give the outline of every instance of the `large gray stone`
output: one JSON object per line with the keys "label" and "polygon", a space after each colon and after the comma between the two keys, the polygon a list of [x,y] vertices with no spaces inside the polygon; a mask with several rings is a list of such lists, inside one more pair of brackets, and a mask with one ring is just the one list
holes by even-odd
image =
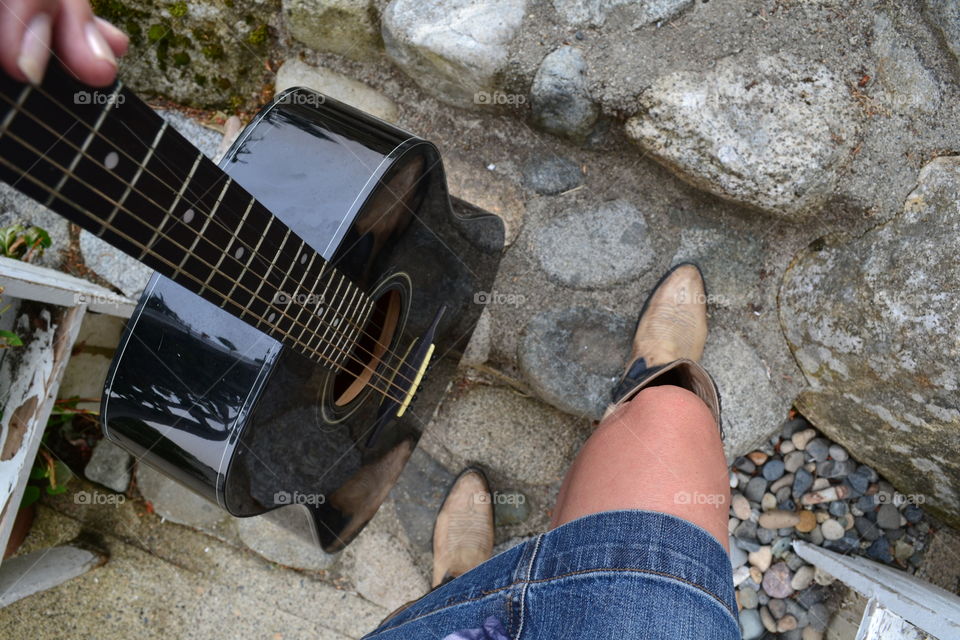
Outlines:
{"label": "large gray stone", "polygon": [[508,389],[497,387],[475,386],[446,401],[420,444],[434,457],[443,460],[448,468],[460,468],[472,463],[479,463],[494,473],[518,482],[533,485],[547,485],[560,481],[577,448],[585,437],[584,422],[563,414],[548,406]]}
{"label": "large gray stone", "polygon": [[141,461],[137,466],[136,474],[137,486],[144,499],[151,503],[155,512],[166,520],[210,532],[218,532],[229,526],[229,516],[215,505]]}
{"label": "large gray stone", "polygon": [[525,12],[526,0],[505,0],[495,3],[478,0],[392,0],[383,13],[382,30],[386,51],[389,57],[427,92],[450,104],[466,107],[495,103],[491,98],[496,89],[497,76],[507,63],[509,45],[518,32]]}
{"label": "large gray stone", "polygon": [[880,85],[879,100],[882,106],[891,112],[909,114],[918,110],[927,113],[936,112],[941,100],[941,93],[935,76],[923,66],[919,56],[907,38],[896,31],[889,17],[881,13],[875,17],[872,50],[876,60],[878,79]]}
{"label": "large gray stone", "polygon": [[290,58],[284,62],[278,70],[275,86],[276,94],[290,87],[301,86],[309,88],[389,122],[396,122],[398,114],[396,105],[384,95],[364,84],[337,72],[325,68],[308,65],[297,58]]}
{"label": "large gray stone", "polygon": [[282,565],[304,570],[320,570],[328,568],[337,558],[336,554],[325,553],[313,539],[309,529],[312,525],[307,519],[312,517],[306,512],[305,507],[282,507],[261,516],[235,519],[237,531],[242,542],[252,550],[272,561]]}
{"label": "large gray stone", "polygon": [[539,155],[528,161],[523,170],[526,185],[537,193],[543,195],[556,195],[574,189],[582,183],[583,177],[581,169],[575,162],[559,156],[550,154],[545,156]]}
{"label": "large gray stone", "polygon": [[960,380],[956,334],[960,313],[960,298],[955,293],[960,271],[957,255],[960,244],[960,155],[934,159],[921,170],[917,187],[908,197],[901,215],[843,246],[817,246],[800,255],[786,273],[781,293],[781,319],[788,341],[811,387],[798,398],[797,406],[812,423],[890,480],[901,492],[923,495],[927,506],[955,525],[960,523],[960,460],[954,453],[960,416],[956,401]]}
{"label": "large gray stone", "polygon": [[363,60],[374,58],[380,52],[381,42],[379,18],[376,8],[371,0],[283,0],[282,5],[284,18],[292,36],[315,50],[331,52],[354,59]]}
{"label": "large gray stone", "polygon": [[432,547],[432,532],[435,519],[447,491],[456,477],[421,448],[417,447],[392,491],[391,495],[397,506],[397,515],[412,545],[421,552],[429,552]]}
{"label": "large gray stone", "polygon": [[531,233],[532,250],[549,277],[560,284],[583,289],[608,288],[616,284],[637,278],[648,268],[654,258],[646,222],[642,213],[626,200],[615,200],[586,211],[573,211],[546,221]]}
{"label": "large gray stone", "polygon": [[830,195],[857,136],[857,112],[844,82],[821,64],[784,54],[773,56],[731,56],[720,61],[713,70],[669,73],[658,78],[640,95],[641,114],[627,121],[626,134],[664,165],[695,186],[731,200],[795,220],[819,206]]}
{"label": "large gray stone", "polygon": [[926,0],[926,4],[933,20],[940,29],[949,48],[960,61],[960,4],[955,0]]}
{"label": "large gray stone", "polygon": [[605,311],[583,307],[547,310],[534,317],[526,326],[519,353],[520,366],[527,380],[541,398],[567,412],[600,420],[610,401],[610,392],[621,374],[630,352],[632,321]]}
{"label": "large gray stone", "polygon": [[606,21],[610,13],[616,10],[630,20],[634,29],[649,23],[671,18],[686,7],[693,4],[693,0],[553,0],[554,7],[567,24],[574,26],[602,26]]}
{"label": "large gray stone", "polygon": [[0,228],[15,224],[21,224],[26,228],[36,226],[48,232],[52,245],[42,253],[31,260],[32,264],[53,268],[58,267],[63,260],[63,252],[70,248],[69,222],[65,219],[31,198],[20,193],[5,183],[0,183]]}
{"label": "large gray stone", "polygon": [[599,106],[591,99],[587,85],[586,72],[586,62],[580,49],[570,46],[563,46],[546,56],[542,62],[535,76],[530,91],[533,123],[544,131],[582,141],[589,133],[599,116]]}
{"label": "large gray stone", "polygon": [[94,448],[91,457],[84,470],[84,474],[88,479],[101,484],[121,493],[125,492],[130,482],[131,474],[132,458],[128,452],[104,438]]}
{"label": "large gray stone", "polygon": [[406,548],[399,539],[387,532],[368,530],[363,531],[345,550],[342,570],[355,587],[357,592],[366,599],[391,611],[404,604],[423,596],[429,589],[429,583]]}
{"label": "large gray stone", "polygon": [[130,51],[120,60],[120,74],[126,83],[141,92],[160,94],[178,102],[206,107],[249,108],[258,106],[262,88],[270,76],[266,64],[276,37],[270,24],[280,8],[280,0],[235,0],[228,2],[201,0],[186,2],[158,2],[154,0],[132,0],[128,2],[94,2],[96,12],[122,29],[130,36]]}

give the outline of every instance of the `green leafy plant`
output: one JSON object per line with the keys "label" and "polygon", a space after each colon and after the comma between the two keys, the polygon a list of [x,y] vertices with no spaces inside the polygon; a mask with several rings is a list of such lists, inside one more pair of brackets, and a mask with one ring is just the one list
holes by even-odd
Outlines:
{"label": "green leafy plant", "polygon": [[77,407],[80,402],[91,402],[90,399],[73,397],[56,401],[47,422],[39,451],[29,477],[29,482],[21,499],[20,508],[26,507],[36,502],[45,493],[49,495],[58,495],[66,492],[68,483],[73,476],[71,469],[63,460],[64,455],[69,458],[63,447],[89,449],[85,432],[89,430],[90,424],[96,425],[95,417],[97,413]]}
{"label": "green leafy plant", "polygon": [[[13,332],[8,330],[0,330],[0,350],[5,348],[24,345],[19,336]],[[0,308],[0,316],[9,309],[11,305],[9,304]],[[0,294],[4,292],[4,287],[0,286]]]}
{"label": "green leafy plant", "polygon": [[51,240],[47,231],[37,226],[24,227],[20,224],[15,224],[0,228],[0,255],[29,262],[43,254],[44,250],[51,246]]}

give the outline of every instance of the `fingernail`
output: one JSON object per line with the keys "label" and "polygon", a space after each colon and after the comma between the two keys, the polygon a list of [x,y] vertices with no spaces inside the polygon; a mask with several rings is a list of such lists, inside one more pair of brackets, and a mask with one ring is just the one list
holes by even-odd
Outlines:
{"label": "fingernail", "polygon": [[105,30],[115,37],[121,38],[125,40],[129,40],[129,37],[124,32],[108,21],[95,15],[94,20],[100,30]]}
{"label": "fingernail", "polygon": [[115,66],[118,64],[108,44],[99,31],[94,22],[88,22],[84,28],[88,46],[96,57],[106,61]]}
{"label": "fingernail", "polygon": [[32,84],[39,85],[42,81],[47,63],[50,55],[51,33],[51,17],[45,13],[39,13],[31,19],[24,33],[20,53],[17,59],[17,66]]}

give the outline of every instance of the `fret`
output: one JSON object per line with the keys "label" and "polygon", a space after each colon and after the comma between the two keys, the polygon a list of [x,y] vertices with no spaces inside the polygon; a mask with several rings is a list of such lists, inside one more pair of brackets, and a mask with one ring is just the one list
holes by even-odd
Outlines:
{"label": "fret", "polygon": [[[137,168],[136,172],[120,198],[116,206],[107,218],[107,224],[111,224],[118,211],[122,209],[131,192],[134,190],[143,172],[146,165],[150,160],[159,141],[162,137],[168,125],[165,120],[153,140],[144,159]],[[144,254],[149,249],[149,244],[144,247]]]}
{"label": "fret", "polygon": [[[244,265],[244,271],[248,271],[251,263],[255,257],[259,256],[260,247],[267,236],[274,219],[273,217],[268,219],[267,227],[258,240],[254,248]],[[233,284],[230,290],[226,295],[226,299],[231,299],[240,281],[239,277]],[[247,311],[248,303],[247,307],[244,307],[241,312],[241,315]]]}
{"label": "fret", "polygon": [[[326,264],[323,264],[317,278],[315,278],[309,288],[308,298],[304,300],[301,310],[297,316],[297,320],[299,320],[300,313],[307,309],[308,305],[313,300],[316,295],[315,289],[325,270]],[[310,330],[310,323],[315,317],[314,313],[310,311],[310,314],[303,324],[303,327],[297,337],[297,341],[303,340],[304,333]],[[314,251],[311,256],[304,275],[304,280],[308,277],[311,270],[316,259],[319,254]],[[322,300],[318,300],[318,306]]]}
{"label": "fret", "polygon": [[[221,264],[226,256],[230,254],[234,241],[239,240],[238,232],[235,232],[227,246],[220,255],[216,263],[204,281],[203,286],[208,287],[211,279],[215,273],[219,272]],[[252,196],[250,201],[243,213],[239,224],[237,228],[238,230],[245,222],[256,200]]]}
{"label": "fret", "polygon": [[188,249],[186,254],[177,266],[177,270],[182,270],[184,265],[189,258],[193,257],[196,247],[200,240],[204,235],[209,225],[213,219],[217,209],[224,194],[231,181],[228,177],[214,207],[206,217],[202,226],[199,232],[196,236]]}
{"label": "fret", "polygon": [[[332,308],[331,304],[325,293],[323,299],[326,303],[326,305],[321,313],[320,320],[320,326],[323,330],[322,334],[318,333],[319,340],[317,348],[322,354],[324,348],[330,348],[331,342],[327,337],[331,328],[331,321],[324,321]],[[332,296],[337,297],[344,282],[344,278],[338,274],[334,274],[329,281],[339,277],[337,287]],[[329,290],[329,282],[325,290]],[[330,356],[326,356],[331,359]]]}
{"label": "fret", "polygon": [[189,184],[192,179],[201,160],[205,157],[199,151],[185,179],[181,182],[180,186],[175,195],[172,203],[166,210],[164,215],[148,241],[145,245],[145,253],[140,255],[140,260],[145,254],[146,250],[154,247],[157,242],[163,235],[163,231],[167,223],[175,214],[176,209],[180,203]]}
{"label": "fret", "polygon": [[346,309],[338,320],[338,326],[340,330],[340,338],[337,344],[338,349],[345,353],[349,353],[351,344],[355,338],[351,337],[351,333],[355,330],[350,321],[350,312],[352,307],[357,300],[359,289],[355,287],[351,287],[353,294],[347,304]]}
{"label": "fret", "polygon": [[[299,308],[293,322],[294,328],[300,321],[300,317],[306,309],[312,295],[312,286],[309,293],[303,294],[300,293],[300,282],[297,287],[293,289],[295,302],[298,296],[302,295],[307,296],[301,301],[297,301]],[[298,340],[308,328],[308,321],[303,322],[303,328],[298,336]],[[309,266],[312,266],[316,253],[314,252],[307,270],[305,273],[309,273]],[[301,238],[301,253],[307,246],[306,244]],[[295,259],[294,266],[299,262]]]}
{"label": "fret", "polygon": [[26,84],[23,87],[18,96],[14,106],[9,108],[9,111],[0,123],[0,136],[5,135],[8,128],[13,119],[20,111],[32,88],[32,84]]}
{"label": "fret", "polygon": [[[249,312],[249,308],[258,298],[263,285],[267,280],[276,261],[283,250],[285,244],[290,235],[291,231],[288,227],[279,246],[272,262],[268,264],[266,273],[262,277],[256,289],[247,304],[243,309],[243,313]],[[281,330],[281,322],[284,318],[285,310],[284,309],[278,318],[277,325],[278,330]],[[275,297],[279,290],[274,292],[274,300],[268,303],[268,307],[273,304],[276,304]]]}
{"label": "fret", "polygon": [[62,176],[52,191],[50,196],[44,204],[44,206],[49,208],[56,194],[61,191],[68,178],[72,176],[80,159],[84,157],[91,143],[98,134],[101,127],[111,107],[112,102],[115,98],[123,83],[118,82],[110,96],[110,100],[105,103],[100,113],[67,169]]}

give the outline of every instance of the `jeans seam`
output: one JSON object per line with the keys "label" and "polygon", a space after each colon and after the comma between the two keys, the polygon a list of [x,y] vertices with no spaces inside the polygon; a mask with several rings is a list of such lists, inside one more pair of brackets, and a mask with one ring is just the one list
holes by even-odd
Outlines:
{"label": "jeans seam", "polygon": [[[481,591],[481,596],[450,602],[391,627],[379,630],[380,633],[395,629],[409,622],[413,622],[452,607],[481,600],[489,596],[516,587],[521,586],[518,630],[514,640],[519,640],[523,627],[523,619],[526,588],[531,584],[540,584],[567,577],[593,573],[616,572],[624,572],[649,574],[675,580],[701,591],[713,598],[730,614],[733,621],[737,625],[737,617],[723,599],[709,589],[695,582],[680,577],[670,573],[647,569],[606,567],[580,570],[557,575],[549,578],[533,579],[527,578],[487,591]],[[527,577],[539,546],[539,538],[528,568]]]}
{"label": "jeans seam", "polygon": [[519,621],[517,627],[517,632],[515,636],[515,640],[520,640],[521,635],[524,627],[525,615],[525,599],[527,587],[529,586],[532,573],[533,566],[539,551],[540,546],[543,535],[539,535],[536,539],[534,547],[530,556],[530,560],[527,567],[526,575],[520,590]]}

